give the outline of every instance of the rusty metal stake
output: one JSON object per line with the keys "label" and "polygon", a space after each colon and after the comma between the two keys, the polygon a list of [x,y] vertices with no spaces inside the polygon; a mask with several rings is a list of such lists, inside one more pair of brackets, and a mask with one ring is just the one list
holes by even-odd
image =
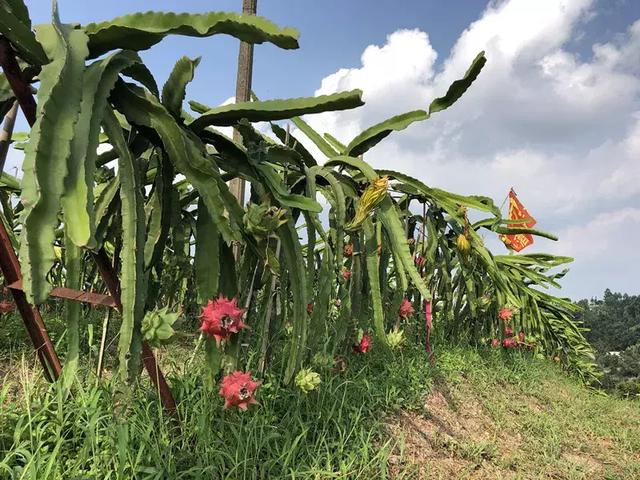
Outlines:
{"label": "rusty metal stake", "polygon": [[[55,380],[61,375],[62,366],[47,331],[40,313],[37,308],[29,303],[23,291],[12,289],[11,293],[45,372],[45,376],[50,380]],[[35,119],[35,102],[28,83],[23,81],[21,72],[12,49],[6,38],[0,36],[0,62],[6,77],[26,115],[26,111]],[[0,268],[7,284],[21,281],[21,274],[19,262],[8,234],[3,223],[0,221]]]}
{"label": "rusty metal stake", "polygon": [[0,64],[13,91],[27,120],[31,125],[35,122],[36,114],[36,103],[31,90],[29,82],[23,78],[22,72],[18,64],[12,47],[10,43],[5,37],[0,35]]}
{"label": "rusty metal stake", "polygon": [[[48,296],[52,297],[59,298],[87,303],[98,306],[103,306],[115,308],[117,307],[117,301],[111,296],[93,292],[85,292],[64,287],[54,287]],[[20,280],[6,285],[10,289],[23,291],[22,283]]]}
{"label": "rusty metal stake", "polygon": [[[35,350],[42,365],[46,376],[51,382],[60,376],[62,369],[61,364],[38,309],[29,303],[24,292],[17,289],[10,289],[11,293],[22,318]],[[0,268],[7,284],[21,281],[21,275],[19,262],[3,223],[0,221]]]}

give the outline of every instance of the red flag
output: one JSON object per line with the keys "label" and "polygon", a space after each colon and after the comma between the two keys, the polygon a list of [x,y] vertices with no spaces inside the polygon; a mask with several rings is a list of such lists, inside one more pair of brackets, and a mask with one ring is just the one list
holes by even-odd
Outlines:
{"label": "red flag", "polygon": [[[509,203],[508,218],[511,220],[529,220],[525,223],[510,224],[510,228],[531,228],[536,224],[536,220],[532,217],[526,209],[518,199],[512,188],[508,194]],[[530,234],[519,233],[519,234],[500,235],[500,238],[509,249],[519,252],[534,242],[532,235]]]}

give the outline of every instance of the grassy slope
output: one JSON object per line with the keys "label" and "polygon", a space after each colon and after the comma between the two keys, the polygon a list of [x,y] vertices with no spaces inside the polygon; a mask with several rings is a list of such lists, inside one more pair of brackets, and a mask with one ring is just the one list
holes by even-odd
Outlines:
{"label": "grassy slope", "polygon": [[418,410],[397,414],[392,418],[390,430],[403,436],[401,446],[404,458],[397,461],[398,468],[410,478],[477,478],[640,479],[640,403],[605,396],[585,388],[572,379],[565,376],[555,365],[545,361],[534,361],[518,355],[509,359],[497,351],[483,356],[471,350],[450,350],[441,354],[439,361],[443,374]]}
{"label": "grassy slope", "polygon": [[[429,365],[422,351],[406,351],[390,359],[375,355],[348,358],[348,371],[341,375],[325,373],[321,389],[308,395],[280,387],[275,379],[267,378],[259,394],[260,405],[246,413],[223,411],[215,387],[203,386],[201,372],[192,371],[174,378],[172,383],[181,408],[182,429],[179,433],[169,422],[159,422],[160,410],[155,395],[144,387],[133,397],[127,391],[115,394],[108,384],[77,390],[72,398],[64,399],[58,389],[44,385],[35,375],[33,362],[1,361],[0,380],[0,478],[366,478],[629,478],[640,478],[640,405],[636,402],[605,397],[581,387],[550,362],[535,361],[518,353],[482,352],[452,347],[439,347],[435,366]],[[184,372],[184,360],[172,360],[177,369]],[[83,385],[96,385],[95,378],[85,378]]]}

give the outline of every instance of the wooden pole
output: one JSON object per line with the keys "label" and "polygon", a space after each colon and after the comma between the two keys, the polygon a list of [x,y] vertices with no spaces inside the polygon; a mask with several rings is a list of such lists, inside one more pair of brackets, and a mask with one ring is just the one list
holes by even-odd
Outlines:
{"label": "wooden pole", "polygon": [[[252,43],[241,42],[239,50],[236,87],[236,103],[250,101],[251,97],[253,58],[254,47]],[[241,205],[244,205],[245,189],[245,181],[240,178],[234,178],[229,183],[229,187],[231,192]],[[243,0],[243,6],[242,13],[249,15],[256,15],[257,7],[257,0]],[[242,141],[238,131],[234,130],[233,139],[238,142]]]}

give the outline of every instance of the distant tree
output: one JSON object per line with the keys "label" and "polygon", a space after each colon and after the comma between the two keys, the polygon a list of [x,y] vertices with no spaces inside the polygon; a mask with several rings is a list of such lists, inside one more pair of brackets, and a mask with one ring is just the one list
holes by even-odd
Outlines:
{"label": "distant tree", "polygon": [[[586,335],[587,339],[591,342],[597,352],[597,360],[604,373],[602,380],[602,387],[628,397],[640,395],[640,296],[635,296],[618,293],[614,293],[607,289],[602,299],[581,300],[577,303],[583,309],[579,317],[590,331]],[[609,352],[619,352],[614,355]]]}
{"label": "distant tree", "polygon": [[623,350],[619,355],[605,354],[599,356],[598,361],[602,368],[604,373],[602,380],[602,387],[608,390],[614,391],[626,397],[634,397],[640,395],[640,343]]}
{"label": "distant tree", "polygon": [[585,335],[598,352],[622,351],[640,342],[640,296],[634,296],[626,294],[614,293],[607,289],[604,293],[603,299],[582,300],[577,303],[583,308],[580,318],[586,327],[591,330]]}

